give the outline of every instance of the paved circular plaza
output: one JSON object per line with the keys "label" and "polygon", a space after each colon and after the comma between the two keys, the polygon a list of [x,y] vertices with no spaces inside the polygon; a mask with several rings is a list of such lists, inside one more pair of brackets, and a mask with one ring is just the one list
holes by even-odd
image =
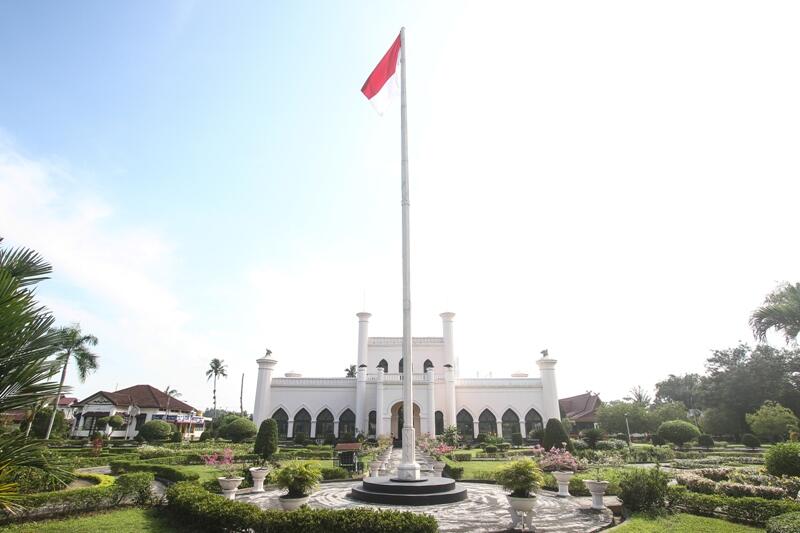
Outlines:
{"label": "paved circular plaza", "polygon": [[[508,530],[512,525],[504,490],[497,485],[465,482],[458,484],[468,490],[468,499],[463,502],[433,506],[413,506],[374,505],[356,501],[349,497],[350,489],[361,482],[324,483],[312,496],[309,505],[313,508],[375,507],[431,514],[438,520],[441,532],[495,532]],[[536,532],[586,533],[599,530],[611,523],[612,515],[608,509],[600,512],[590,510],[582,503],[572,498],[558,498],[546,492],[539,492],[533,522]],[[274,489],[261,493],[241,494],[237,500],[254,504],[262,508],[281,508],[278,499],[282,491]]]}

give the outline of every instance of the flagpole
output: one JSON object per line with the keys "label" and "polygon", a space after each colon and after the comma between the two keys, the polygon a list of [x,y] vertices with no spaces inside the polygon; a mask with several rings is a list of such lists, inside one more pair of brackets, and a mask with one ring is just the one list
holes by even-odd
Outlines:
{"label": "flagpole", "polygon": [[415,431],[413,421],[413,362],[411,328],[410,268],[409,219],[409,189],[406,88],[406,60],[405,27],[400,30],[401,102],[401,176],[402,242],[403,310],[403,328],[402,355],[404,364],[403,379],[403,405],[404,415],[402,437],[402,459],[398,469],[398,477],[403,480],[419,479],[420,468],[415,459]]}

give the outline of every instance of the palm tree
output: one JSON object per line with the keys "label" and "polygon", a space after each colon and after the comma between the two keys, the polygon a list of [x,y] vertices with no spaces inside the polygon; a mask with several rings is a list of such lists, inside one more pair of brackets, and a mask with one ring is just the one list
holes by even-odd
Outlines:
{"label": "palm tree", "polygon": [[764,304],[753,312],[750,319],[750,325],[757,340],[765,343],[767,332],[771,329],[783,332],[786,342],[795,341],[800,331],[800,283],[793,284],[785,283],[780,285],[765,298]]}
{"label": "palm tree", "polygon": [[79,381],[83,383],[90,372],[98,368],[97,355],[91,351],[89,347],[97,345],[98,340],[94,335],[82,333],[79,324],[56,329],[60,338],[56,359],[61,367],[61,375],[58,392],[56,396],[45,439],[49,440],[57,411],[58,404],[64,384],[68,367],[71,360],[75,361],[78,371]]}
{"label": "palm tree", "polygon": [[167,414],[169,414],[169,409],[170,401],[172,397],[178,398],[179,397],[183,395],[180,393],[175,389],[171,389],[169,385],[168,385],[164,392],[168,396],[167,398],[166,409],[165,409]]}
{"label": "palm tree", "polygon": [[629,391],[630,396],[623,398],[628,401],[646,406],[650,405],[652,400],[651,396],[644,388],[640,386],[636,386]]}
{"label": "palm tree", "polygon": [[355,378],[356,376],[356,365],[350,365],[349,367],[345,369],[347,379],[348,378]]}
{"label": "palm tree", "polygon": [[[213,378],[213,405],[215,416],[216,416],[217,409],[216,386],[218,377],[227,377],[226,366],[223,360],[214,357],[210,362],[208,371],[206,371],[207,381]],[[211,426],[213,430],[213,418],[212,420]]]}

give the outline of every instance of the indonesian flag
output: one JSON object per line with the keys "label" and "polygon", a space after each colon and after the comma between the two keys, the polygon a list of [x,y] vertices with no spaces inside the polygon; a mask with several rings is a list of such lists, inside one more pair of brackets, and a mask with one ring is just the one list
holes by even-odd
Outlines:
{"label": "indonesian flag", "polygon": [[394,95],[399,92],[400,87],[399,80],[400,75],[397,68],[399,61],[401,45],[401,38],[399,34],[395,41],[375,68],[365,82],[361,90],[379,114],[382,115],[386,110],[393,99]]}

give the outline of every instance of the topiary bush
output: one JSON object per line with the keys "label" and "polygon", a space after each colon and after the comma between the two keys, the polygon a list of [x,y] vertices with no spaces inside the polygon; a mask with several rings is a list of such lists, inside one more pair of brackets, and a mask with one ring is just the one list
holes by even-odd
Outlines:
{"label": "topiary bush", "polygon": [[255,425],[251,420],[239,417],[222,427],[219,432],[220,437],[231,440],[233,442],[238,443],[255,436],[257,432]]}
{"label": "topiary bush", "polygon": [[254,453],[266,460],[270,460],[278,448],[277,422],[272,418],[266,419],[262,422],[257,435],[254,447]]}
{"label": "topiary bush", "polygon": [[695,425],[685,421],[679,420],[673,420],[662,423],[659,427],[657,432],[658,436],[678,446],[681,446],[686,443],[699,437],[701,431]]}
{"label": "topiary bush", "polygon": [[350,479],[351,477],[350,472],[344,468],[338,467],[333,467],[329,468],[324,468],[320,469],[321,474],[323,480]]}
{"label": "topiary bush", "polygon": [[484,447],[484,451],[488,454],[493,454],[497,452],[498,450],[497,446],[493,445],[487,445]]}
{"label": "topiary bush", "polygon": [[138,505],[145,505],[151,503],[153,496],[151,487],[154,480],[154,474],[146,471],[120,475],[116,480],[114,484],[114,497],[116,506],[123,503],[127,500],[131,500]]}
{"label": "topiary bush", "polygon": [[667,444],[667,441],[661,437],[656,434],[652,434],[654,435],[651,435],[651,443],[655,446],[662,446]]}
{"label": "topiary bush", "polygon": [[464,467],[457,466],[453,466],[446,464],[443,470],[443,477],[447,477],[455,480],[459,480],[463,478]]}
{"label": "topiary bush", "polygon": [[522,446],[523,442],[523,438],[521,434],[519,433],[514,433],[513,432],[511,441],[514,446]]}
{"label": "topiary bush", "polygon": [[295,444],[302,446],[302,445],[306,444],[308,438],[306,434],[302,432],[299,432],[294,435],[293,439]]}
{"label": "topiary bush", "polygon": [[793,512],[777,516],[769,519],[766,524],[766,533],[795,533],[800,532],[800,512]]}
{"label": "topiary bush", "polygon": [[172,432],[172,425],[162,420],[151,420],[142,425],[138,434],[139,435],[148,442],[155,442],[167,440]]}
{"label": "topiary bush", "polygon": [[784,442],[772,446],[765,454],[765,465],[768,472],[773,475],[778,476],[800,476],[800,442]]}
{"label": "topiary bush", "polygon": [[741,443],[745,446],[751,449],[755,449],[761,446],[760,439],[754,435],[748,433],[743,435],[741,439]]}
{"label": "topiary bush", "polygon": [[666,501],[669,477],[657,468],[637,469],[625,472],[620,479],[620,492],[619,496],[624,506],[631,512],[643,512],[654,513],[663,510]]}
{"label": "topiary bush", "polygon": [[713,438],[709,435],[705,434],[701,434],[697,439],[698,445],[701,447],[708,449],[713,448],[715,444]]}
{"label": "topiary bush", "polygon": [[487,440],[487,434],[485,433],[479,433],[476,438],[476,440],[477,442],[482,444],[483,443]]}
{"label": "topiary bush", "polygon": [[573,453],[574,449],[561,421],[552,417],[546,424],[543,442],[543,446],[547,451],[554,447],[559,448],[565,447],[569,451]]}

